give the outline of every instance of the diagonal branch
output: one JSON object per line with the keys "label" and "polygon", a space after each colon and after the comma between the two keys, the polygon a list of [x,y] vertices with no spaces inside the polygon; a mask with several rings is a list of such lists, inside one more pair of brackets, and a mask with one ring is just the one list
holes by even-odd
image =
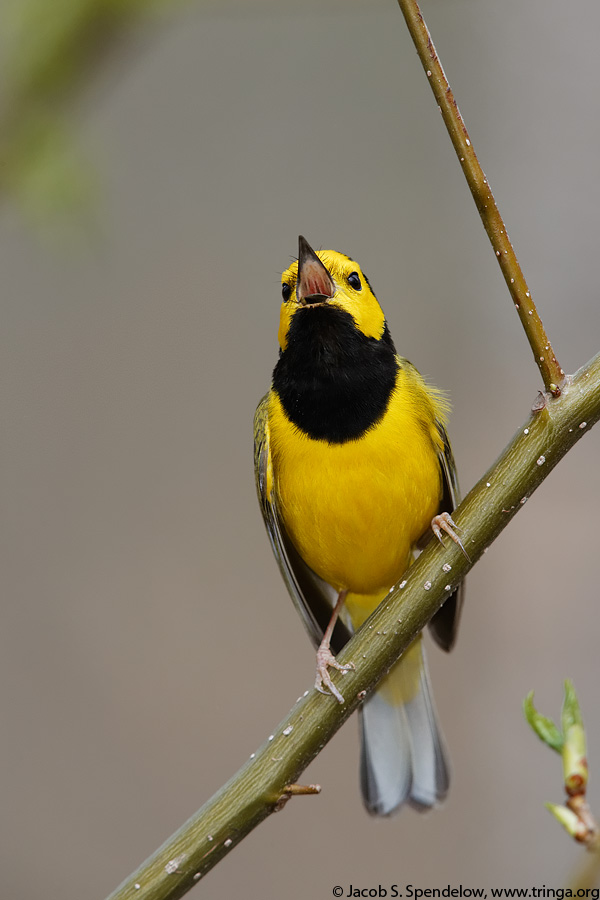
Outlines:
{"label": "diagonal branch", "polygon": [[466,179],[503,274],[541,374],[546,391],[556,397],[560,392],[564,376],[534,303],[491,189],[489,182],[480,164],[429,32],[416,0],[398,0],[401,9],[437,102]]}
{"label": "diagonal branch", "polygon": [[181,897],[260,822],[283,805],[299,776],[426,624],[453,589],[570,448],[600,419],[600,354],[574,376],[565,380],[561,396],[544,406],[538,404],[499,458],[458,507],[455,518],[462,530],[471,562],[467,561],[454,543],[445,547],[432,540],[411,568],[406,580],[396,587],[339,655],[340,663],[355,661],[356,669],[343,677],[345,703],[341,705],[313,689],[295,704],[270,737],[236,775],[110,896],[109,900],[174,900]]}

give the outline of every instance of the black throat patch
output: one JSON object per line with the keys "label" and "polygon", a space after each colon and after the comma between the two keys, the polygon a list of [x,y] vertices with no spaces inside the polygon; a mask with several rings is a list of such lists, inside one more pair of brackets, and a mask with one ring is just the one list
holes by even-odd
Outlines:
{"label": "black throat patch", "polygon": [[300,429],[312,438],[339,444],[358,438],[379,421],[385,413],[395,384],[398,367],[395,349],[386,324],[381,339],[367,337],[357,328],[351,315],[345,311],[330,305],[316,308],[298,310],[291,320],[286,349],[281,354],[273,374],[273,388],[279,397],[286,415]]}

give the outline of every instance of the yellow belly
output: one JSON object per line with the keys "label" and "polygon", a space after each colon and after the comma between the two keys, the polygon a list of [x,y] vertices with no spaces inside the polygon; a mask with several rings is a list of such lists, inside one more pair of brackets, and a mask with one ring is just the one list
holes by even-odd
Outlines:
{"label": "yellow belly", "polygon": [[[355,594],[381,597],[401,576],[409,563],[412,549],[438,510],[442,490],[438,456],[440,441],[434,421],[437,406],[418,376],[402,370],[387,411],[381,422],[359,439],[341,445],[310,439],[288,421],[275,394],[271,394],[269,410],[269,428],[274,491],[286,529],[305,562],[326,581],[338,590],[346,589]],[[365,617],[377,603],[365,601]]]}

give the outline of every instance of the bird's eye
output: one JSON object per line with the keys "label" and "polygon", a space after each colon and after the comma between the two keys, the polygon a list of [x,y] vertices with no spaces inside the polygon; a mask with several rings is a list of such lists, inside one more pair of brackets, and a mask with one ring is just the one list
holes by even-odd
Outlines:
{"label": "bird's eye", "polygon": [[354,272],[348,276],[347,280],[350,286],[355,290],[361,290],[362,285],[359,277],[358,273]]}
{"label": "bird's eye", "polygon": [[291,287],[289,283],[283,283],[282,286],[282,293],[283,301],[286,302],[289,300],[291,293]]}

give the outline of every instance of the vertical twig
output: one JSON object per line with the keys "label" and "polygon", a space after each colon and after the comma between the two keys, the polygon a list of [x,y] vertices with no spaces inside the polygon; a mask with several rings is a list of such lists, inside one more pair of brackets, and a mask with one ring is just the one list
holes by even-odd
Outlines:
{"label": "vertical twig", "polygon": [[409,30],[426,73],[466,179],[497,258],[541,374],[546,390],[555,396],[559,395],[564,376],[534,303],[488,181],[479,162],[426,24],[416,0],[398,0]]}

